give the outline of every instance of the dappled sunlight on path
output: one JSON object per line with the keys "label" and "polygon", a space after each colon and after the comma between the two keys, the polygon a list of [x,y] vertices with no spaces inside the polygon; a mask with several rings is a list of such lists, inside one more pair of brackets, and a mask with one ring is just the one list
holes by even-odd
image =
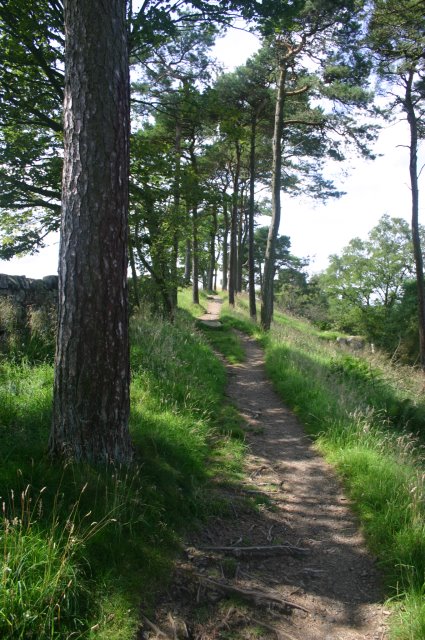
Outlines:
{"label": "dappled sunlight on path", "polygon": [[[168,637],[198,640],[278,638],[293,640],[385,640],[388,614],[382,604],[381,577],[373,559],[367,549],[357,521],[333,469],[321,457],[296,417],[280,400],[266,376],[263,351],[253,339],[238,333],[247,358],[243,364],[226,364],[228,372],[227,400],[237,407],[243,419],[248,452],[243,481],[217,486],[221,500],[227,504],[231,517],[216,516],[186,541],[185,555],[177,564],[174,579],[158,610],[161,632],[166,631]],[[203,320],[218,322],[221,302],[218,297],[212,297]],[[165,637],[149,633],[142,638]]]}

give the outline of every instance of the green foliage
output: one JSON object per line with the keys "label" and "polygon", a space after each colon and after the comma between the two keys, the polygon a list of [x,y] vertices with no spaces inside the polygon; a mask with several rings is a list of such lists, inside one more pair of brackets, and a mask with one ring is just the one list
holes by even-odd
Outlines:
{"label": "green foliage", "polygon": [[340,255],[330,256],[330,265],[317,279],[317,284],[327,298],[328,316],[330,322],[342,331],[366,336],[368,340],[392,353],[397,350],[398,357],[410,355],[410,363],[416,359],[417,353],[412,350],[412,334],[412,300],[406,288],[414,272],[414,261],[410,228],[406,221],[384,215],[379,222],[370,232],[367,240],[353,239]]}
{"label": "green foliage", "polygon": [[8,259],[17,253],[35,250],[43,246],[43,239],[48,232],[58,228],[60,215],[60,195],[62,130],[61,117],[63,94],[63,43],[62,34],[63,24],[62,9],[59,2],[36,1],[32,0],[24,4],[5,0],[0,6],[0,44],[2,51],[0,66],[0,176],[2,187],[0,198],[1,219],[0,224],[1,241],[0,254],[3,259]]}

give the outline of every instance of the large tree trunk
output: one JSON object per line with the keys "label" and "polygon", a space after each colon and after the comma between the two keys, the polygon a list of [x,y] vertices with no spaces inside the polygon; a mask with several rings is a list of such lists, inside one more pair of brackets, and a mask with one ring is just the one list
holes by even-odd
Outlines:
{"label": "large tree trunk", "polygon": [[239,190],[239,182],[241,159],[241,147],[239,142],[235,142],[236,159],[233,176],[233,184],[232,205],[230,231],[230,257],[229,280],[229,292],[228,299],[231,306],[235,306],[235,298],[237,271],[237,260],[238,212]]}
{"label": "large tree trunk", "polygon": [[65,84],[64,117],[65,141],[62,193],[62,217],[59,268],[59,320],[55,372],[53,422],[50,440],[51,456],[93,462],[130,462],[132,455],[128,426],[129,408],[129,364],[127,274],[127,237],[129,150],[129,84],[125,0],[110,0],[106,3],[99,0],[65,0]]}
{"label": "large tree trunk", "polygon": [[412,202],[412,237],[415,263],[418,301],[418,314],[420,359],[422,370],[425,371],[425,290],[423,261],[419,229],[419,194],[418,179],[417,158],[418,136],[417,118],[412,97],[412,86],[414,78],[414,74],[412,70],[408,76],[406,88],[405,103],[408,121],[410,129],[410,161],[409,166],[411,186]]}
{"label": "large tree trunk", "polygon": [[272,186],[272,215],[269,230],[265,258],[263,278],[263,289],[261,313],[261,325],[264,330],[269,330],[273,314],[274,277],[275,269],[275,247],[279,229],[281,209],[280,193],[281,189],[282,151],[282,145],[283,127],[284,121],[283,117],[285,98],[286,70],[286,65],[281,67],[279,75],[274,124],[273,149]]}
{"label": "large tree trunk", "polygon": [[254,229],[255,207],[255,181],[256,159],[256,139],[257,117],[253,116],[251,124],[250,157],[250,172],[249,195],[248,240],[248,280],[250,317],[256,321],[257,316],[255,290],[255,267],[254,244]]}

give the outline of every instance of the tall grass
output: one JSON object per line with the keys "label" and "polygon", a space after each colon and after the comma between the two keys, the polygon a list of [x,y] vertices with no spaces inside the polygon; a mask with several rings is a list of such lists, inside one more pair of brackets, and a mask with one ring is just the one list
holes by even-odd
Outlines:
{"label": "tall grass", "polygon": [[[401,640],[419,640],[425,637],[425,605],[424,598],[425,566],[425,473],[424,447],[425,405],[422,397],[423,375],[410,368],[396,367],[379,354],[364,354],[357,356],[336,346],[333,336],[321,335],[306,322],[277,313],[271,332],[262,338],[266,351],[266,368],[279,394],[300,418],[320,449],[335,466],[353,500],[371,550],[375,553],[384,572],[387,595],[394,608],[392,623],[392,637]],[[234,315],[240,324],[243,314],[247,323],[246,308],[242,303]]]}
{"label": "tall grass", "polygon": [[223,428],[227,410],[223,406],[225,371],[189,315],[181,311],[173,326],[151,316],[141,316],[132,320],[132,346],[131,431],[136,453],[135,465],[127,469],[54,464],[45,454],[51,418],[53,368],[49,363],[35,364],[24,358],[3,361],[0,365],[0,450],[2,461],[0,468],[0,637],[6,640],[39,638],[54,639],[95,637],[104,640],[129,640],[135,637],[139,621],[140,605],[148,615],[157,591],[165,587],[183,531],[220,505],[207,481],[218,472],[227,477],[239,473],[243,442]]}

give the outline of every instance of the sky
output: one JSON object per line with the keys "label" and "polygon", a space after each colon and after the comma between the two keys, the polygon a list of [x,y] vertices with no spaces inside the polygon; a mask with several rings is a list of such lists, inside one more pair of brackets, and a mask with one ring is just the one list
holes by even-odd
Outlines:
{"label": "sky", "polygon": [[[330,163],[328,178],[336,174],[335,185],[347,194],[338,200],[330,200],[326,204],[316,203],[310,199],[283,197],[280,233],[291,237],[291,252],[296,256],[310,259],[309,273],[319,272],[327,268],[329,255],[340,253],[354,236],[366,239],[369,232],[384,214],[405,219],[410,222],[411,216],[411,205],[409,184],[408,131],[406,123],[401,121],[383,129],[373,151],[381,156],[372,162],[353,157],[341,166]],[[55,234],[49,238],[49,245],[37,254],[0,262],[0,273],[38,278],[57,273],[59,234]],[[258,41],[255,36],[244,31],[231,29],[225,37],[220,39],[213,50],[213,55],[229,70],[244,63],[248,57],[254,53],[258,46]],[[425,196],[420,207],[420,222],[425,225]],[[420,176],[420,190],[424,191],[425,171]],[[425,155],[422,148],[422,161],[425,162]],[[343,169],[347,176],[338,175]]]}

